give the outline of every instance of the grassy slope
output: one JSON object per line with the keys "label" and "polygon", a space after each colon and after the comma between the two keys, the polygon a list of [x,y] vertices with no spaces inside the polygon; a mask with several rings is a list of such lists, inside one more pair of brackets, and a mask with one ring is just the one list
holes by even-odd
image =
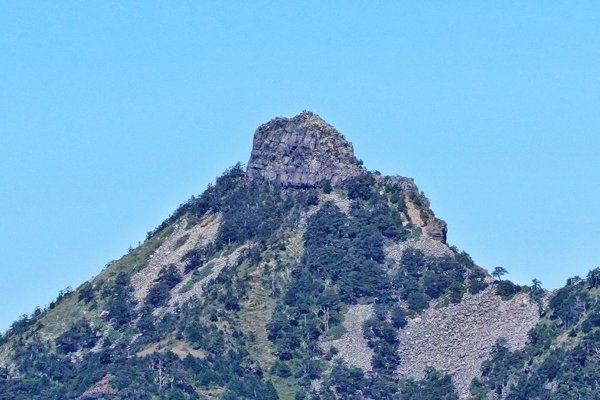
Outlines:
{"label": "grassy slope", "polygon": [[[248,299],[241,304],[241,309],[238,313],[238,323],[241,330],[246,334],[253,337],[254,341],[249,341],[247,348],[252,357],[257,361],[266,374],[267,378],[271,380],[281,400],[294,399],[296,392],[301,389],[293,378],[282,378],[271,374],[270,369],[276,361],[273,344],[268,338],[267,325],[271,319],[276,302],[270,295],[272,282],[271,277],[276,275],[284,280],[288,273],[288,268],[298,262],[303,252],[303,238],[304,230],[300,228],[290,232],[285,232],[285,247],[263,253],[262,257],[265,261],[248,273],[250,289]],[[278,264],[273,260],[278,260],[280,265],[284,266],[283,270],[276,271],[274,265]]]}
{"label": "grassy slope", "polygon": [[[83,318],[90,320],[95,326],[101,326],[105,323],[101,317],[103,304],[99,303],[96,307],[92,307],[78,300],[83,285],[76,290],[63,298],[55,304],[54,308],[45,310],[25,337],[30,336],[35,329],[43,339],[54,339],[67,330],[75,323]],[[98,292],[111,286],[119,273],[124,272],[130,275],[142,268],[148,261],[150,256],[173,231],[173,226],[168,226],[138,247],[116,261],[109,263],[105,269],[90,282],[99,286]],[[0,364],[5,363],[10,360],[14,340],[10,340],[4,345],[0,347]]]}

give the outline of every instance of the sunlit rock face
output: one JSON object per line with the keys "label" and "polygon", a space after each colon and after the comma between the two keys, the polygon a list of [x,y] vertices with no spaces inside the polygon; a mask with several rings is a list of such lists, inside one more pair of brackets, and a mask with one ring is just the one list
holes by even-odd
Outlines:
{"label": "sunlit rock face", "polygon": [[247,167],[247,176],[252,181],[278,182],[284,186],[301,187],[317,186],[328,180],[333,186],[339,186],[350,178],[365,172],[354,154],[353,147],[342,134],[314,113],[306,111],[292,118],[276,118],[260,126],[255,133],[251,157]]}

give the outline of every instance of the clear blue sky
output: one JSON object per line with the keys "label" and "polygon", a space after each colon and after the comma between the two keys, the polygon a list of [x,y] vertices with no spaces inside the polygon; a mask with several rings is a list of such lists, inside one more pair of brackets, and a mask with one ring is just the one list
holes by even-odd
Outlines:
{"label": "clear blue sky", "polygon": [[562,285],[566,278],[600,265],[600,212],[597,206],[600,188],[600,7],[597,2],[399,2],[289,2],[286,6],[270,2],[7,2],[0,4],[0,331],[19,315],[51,301],[66,285],[75,287],[99,272],[108,261],[119,257],[191,195],[199,193],[228,166],[248,159],[254,128],[275,115],[293,115],[306,108],[315,111],[345,134],[370,169],[412,177],[431,200],[435,212],[449,223],[449,242],[469,252],[483,267],[505,266],[513,280],[525,284],[537,276],[547,288]]}

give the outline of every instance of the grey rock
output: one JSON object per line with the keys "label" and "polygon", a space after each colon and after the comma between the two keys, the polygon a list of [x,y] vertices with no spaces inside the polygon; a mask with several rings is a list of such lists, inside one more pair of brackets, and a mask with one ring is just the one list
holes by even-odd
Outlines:
{"label": "grey rock", "polygon": [[426,221],[426,227],[425,231],[428,236],[434,239],[443,243],[446,243],[447,237],[447,226],[446,222],[442,220],[437,218],[431,208],[429,199],[425,196],[421,194],[422,210],[427,214]]}
{"label": "grey rock", "polygon": [[428,236],[443,243],[446,243],[447,237],[447,226],[446,222],[440,219],[436,218],[432,215],[429,220],[427,232]]}
{"label": "grey rock", "polygon": [[344,136],[317,115],[311,112],[306,111],[292,118],[276,118],[260,126],[255,133],[252,153],[247,166],[247,178],[253,182],[278,182],[287,187],[317,186],[326,181],[330,181],[332,185],[339,186],[349,179],[366,172],[355,156],[352,144],[346,140]]}
{"label": "grey rock", "polygon": [[446,256],[454,257],[454,254],[446,244],[426,236],[423,236],[417,239],[412,239],[405,241],[387,244],[384,248],[384,252],[389,259],[400,265],[405,250],[410,249],[422,251],[425,256],[429,257],[442,258]]}
{"label": "grey rock", "polygon": [[420,199],[421,205],[417,211],[425,216],[425,220],[420,216],[416,219],[419,221],[411,221],[423,230],[426,236],[446,245],[447,235],[447,226],[446,222],[436,217],[432,209],[428,198],[420,192],[413,179],[400,176],[390,176],[384,177],[380,175],[375,175],[377,182],[389,186],[394,186],[399,188],[401,193],[408,198],[416,196]]}
{"label": "grey rock", "polygon": [[344,317],[343,325],[346,330],[343,336],[339,339],[321,342],[320,345],[324,352],[328,352],[334,346],[339,352],[336,358],[339,357],[349,365],[368,371],[372,371],[372,360],[374,353],[363,334],[363,323],[373,316],[374,308],[372,304],[366,305],[351,305]]}
{"label": "grey rock", "polygon": [[469,387],[473,379],[480,376],[483,363],[490,356],[494,346],[500,339],[504,339],[507,347],[511,350],[519,350],[524,348],[528,340],[528,335],[540,319],[538,307],[524,292],[506,301],[495,295],[495,287],[490,287],[475,295],[467,293],[460,304],[453,304],[440,308],[433,304],[418,317],[410,320],[407,327],[399,332],[400,345],[398,351],[401,360],[398,372],[399,376],[417,379],[423,378],[426,367],[430,366],[436,369],[450,374],[461,399],[467,398],[470,394]]}

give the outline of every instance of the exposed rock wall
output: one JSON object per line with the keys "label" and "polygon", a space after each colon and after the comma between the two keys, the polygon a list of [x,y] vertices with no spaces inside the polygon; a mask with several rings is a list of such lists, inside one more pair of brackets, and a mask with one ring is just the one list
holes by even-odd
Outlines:
{"label": "exposed rock wall", "polygon": [[446,244],[447,232],[447,225],[445,221],[438,219],[430,208],[429,200],[423,195],[419,195],[419,198],[422,204],[419,206],[415,205],[409,196],[405,196],[405,201],[407,208],[407,212],[411,223],[422,230],[423,234],[433,239]]}
{"label": "exposed rock wall", "polygon": [[446,222],[440,219],[436,218],[433,214],[430,209],[428,209],[431,213],[429,214],[429,218],[425,228],[425,233],[430,237],[443,243],[446,243],[447,237],[447,226]]}
{"label": "exposed rock wall", "polygon": [[[400,193],[404,196],[404,200],[407,207],[407,215],[403,215],[408,218],[411,224],[422,229],[424,235],[443,243],[446,243],[447,235],[447,226],[446,222],[436,217],[430,206],[428,198],[420,192],[413,179],[400,176],[382,176],[375,173],[376,181],[380,184],[395,187],[400,189]],[[418,206],[414,203],[412,199],[418,199],[420,205]]]}
{"label": "exposed rock wall", "polygon": [[454,383],[461,398],[468,398],[470,382],[480,375],[481,365],[490,355],[493,347],[499,339],[505,339],[509,348],[513,350],[522,349],[528,340],[528,333],[539,321],[539,307],[530,300],[527,294],[518,294],[512,300],[504,301],[495,294],[495,287],[490,287],[475,295],[466,294],[461,303],[439,308],[431,307],[418,317],[410,320],[408,326],[399,333],[400,345],[399,349],[400,361],[399,375],[418,379],[423,378],[425,369],[429,366],[452,375]]}
{"label": "exposed rock wall", "polygon": [[332,185],[339,185],[348,179],[365,172],[354,155],[352,144],[347,141],[342,134],[315,114],[306,111],[292,118],[276,118],[260,126],[255,133],[251,157],[247,167],[247,176],[252,181],[278,182],[286,186],[316,186],[325,181],[330,181]]}

